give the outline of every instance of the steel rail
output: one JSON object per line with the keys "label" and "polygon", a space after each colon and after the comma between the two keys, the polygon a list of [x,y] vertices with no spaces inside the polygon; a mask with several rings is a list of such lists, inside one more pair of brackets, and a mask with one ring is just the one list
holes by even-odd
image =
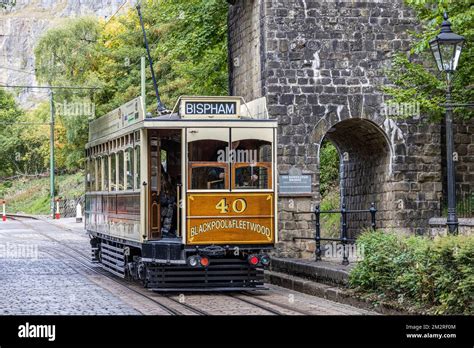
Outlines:
{"label": "steel rail", "polygon": [[[68,255],[74,259],[84,267],[95,273],[99,274],[106,277],[116,283],[126,288],[131,291],[140,295],[146,298],[159,305],[163,309],[169,313],[173,315],[183,315],[183,313],[176,310],[165,305],[159,301],[152,297],[127,285],[125,280],[119,280],[110,274],[108,274],[106,270],[100,269],[101,271],[90,266],[81,261],[76,257],[69,254],[64,251],[59,251]],[[8,214],[7,216],[15,220],[32,229],[36,232],[45,237],[61,245],[65,246],[69,249],[73,251],[89,261],[89,257],[85,255],[81,252],[74,248],[52,237],[41,232],[36,230],[33,226],[19,219],[24,218],[42,221],[46,223],[50,223],[32,216],[26,215]],[[208,313],[204,312],[193,307],[179,302],[172,299],[170,299],[174,302],[176,302],[188,309],[195,311],[196,313],[208,315]],[[54,224],[51,224],[60,229],[68,230]],[[167,298],[167,297],[159,295],[162,297]]]}
{"label": "steel rail", "polygon": [[[259,297],[252,297],[252,299],[253,299],[271,304],[285,309],[288,310],[304,315],[314,315],[314,314],[300,309],[296,309],[289,305],[284,304],[274,301],[266,299],[263,299]],[[247,294],[250,295],[250,293]]]}
{"label": "steel rail", "polygon": [[[180,312],[168,307],[147,294],[132,288],[128,285],[137,285],[125,279],[119,279],[102,268],[97,269],[90,266],[81,261],[76,257],[64,251],[59,251],[74,259],[84,267],[91,271],[106,277],[111,280],[120,285],[156,303],[166,311],[171,314],[176,315],[184,315]],[[64,246],[78,254],[89,262],[89,256],[74,248],[56,239],[37,230],[31,225],[19,219],[29,219],[42,221],[63,230],[70,231],[72,230],[52,223],[45,220],[31,215],[13,214],[6,214],[10,217],[31,228],[43,236],[59,244]],[[156,293],[152,293],[159,297],[165,298],[184,307],[193,312],[200,315],[210,315],[209,313],[188,304],[180,301],[172,297],[174,295],[165,295]],[[226,294],[226,296],[236,299],[276,315],[286,315],[282,312],[240,297],[234,294]],[[255,300],[263,302],[304,315],[310,315],[311,313],[306,312],[272,301],[252,297],[252,300]],[[245,294],[249,294],[248,292],[244,292]]]}

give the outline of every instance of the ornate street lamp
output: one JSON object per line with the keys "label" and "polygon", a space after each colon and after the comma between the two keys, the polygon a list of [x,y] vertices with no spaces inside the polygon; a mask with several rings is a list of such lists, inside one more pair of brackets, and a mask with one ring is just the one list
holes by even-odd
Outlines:
{"label": "ornate street lamp", "polygon": [[457,67],[462,49],[463,44],[465,40],[464,37],[456,34],[451,29],[451,24],[448,20],[448,16],[444,12],[444,20],[442,24],[440,32],[435,39],[431,40],[429,44],[438,68],[442,72],[446,72],[447,83],[446,106],[446,136],[447,158],[447,178],[448,208],[447,226],[450,233],[457,233],[458,225],[458,221],[456,213],[455,180],[455,175],[453,155],[454,146],[453,141],[452,115],[451,94],[451,86],[452,76]]}

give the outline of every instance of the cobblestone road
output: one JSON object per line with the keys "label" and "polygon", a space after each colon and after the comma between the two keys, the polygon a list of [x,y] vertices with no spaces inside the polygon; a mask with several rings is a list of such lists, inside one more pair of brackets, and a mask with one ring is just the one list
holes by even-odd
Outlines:
{"label": "cobblestone road", "polygon": [[0,314],[26,314],[47,315],[62,314],[83,315],[167,315],[174,314],[197,315],[201,314],[220,315],[273,315],[277,314],[298,315],[312,314],[317,315],[352,315],[375,314],[368,311],[269,285],[270,290],[251,294],[244,293],[232,294],[178,294],[166,295],[149,292],[137,284],[123,284],[123,281],[104,275],[102,270],[88,261],[85,256],[90,254],[89,238],[78,224],[69,219],[57,220],[54,225],[49,221],[26,220],[0,222]]}

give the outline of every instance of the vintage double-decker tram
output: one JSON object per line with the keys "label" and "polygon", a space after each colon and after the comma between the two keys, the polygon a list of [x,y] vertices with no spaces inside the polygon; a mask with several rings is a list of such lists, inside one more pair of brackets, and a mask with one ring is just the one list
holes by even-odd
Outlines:
{"label": "vintage double-decker tram", "polygon": [[156,117],[145,117],[141,98],[137,98],[91,123],[87,148],[85,226],[91,237],[93,259],[115,275],[141,280],[146,287],[158,290],[226,290],[263,288],[263,269],[270,261],[268,253],[277,241],[276,121],[252,112],[252,103],[247,104],[237,97],[180,97],[172,114]]}

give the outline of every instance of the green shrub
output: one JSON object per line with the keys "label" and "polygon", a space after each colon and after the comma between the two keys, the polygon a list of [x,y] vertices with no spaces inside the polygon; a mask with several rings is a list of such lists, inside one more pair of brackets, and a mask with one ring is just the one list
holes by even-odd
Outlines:
{"label": "green shrub", "polygon": [[359,236],[358,245],[364,249],[364,258],[360,260],[351,272],[349,282],[350,286],[366,293],[379,295],[406,305],[425,308],[429,312],[440,314],[474,314],[474,236],[455,236],[439,237],[432,240],[424,237],[414,236],[409,237],[378,231],[374,232],[368,231]]}
{"label": "green shrub", "polygon": [[339,179],[339,154],[337,148],[328,140],[323,140],[320,151],[320,190],[321,196],[325,196],[328,191],[338,185]]}
{"label": "green shrub", "polygon": [[[321,226],[321,236],[327,238],[334,238],[339,237],[340,232],[341,218],[340,214],[321,214],[320,220]],[[335,210],[340,210],[340,193],[338,187],[332,187],[327,190],[325,196],[321,200],[320,208],[322,211]]]}

